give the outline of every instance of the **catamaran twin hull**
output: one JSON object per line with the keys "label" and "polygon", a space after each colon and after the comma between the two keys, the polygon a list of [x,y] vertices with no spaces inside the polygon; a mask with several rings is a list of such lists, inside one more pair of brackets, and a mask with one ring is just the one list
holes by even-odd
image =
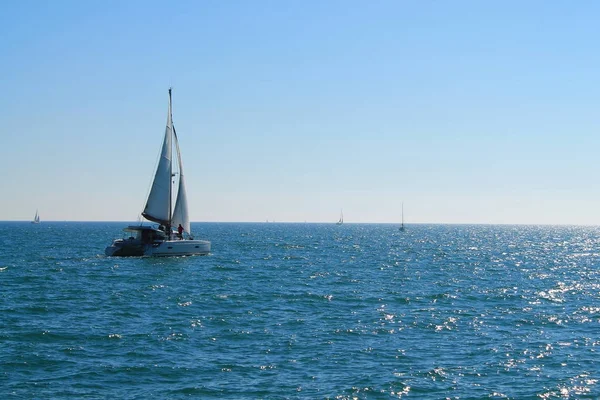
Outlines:
{"label": "catamaran twin hull", "polygon": [[135,239],[117,239],[110,246],[105,249],[106,256],[176,256],[199,255],[207,255],[210,251],[210,242],[199,240],[170,240],[152,243],[148,244],[144,244]]}

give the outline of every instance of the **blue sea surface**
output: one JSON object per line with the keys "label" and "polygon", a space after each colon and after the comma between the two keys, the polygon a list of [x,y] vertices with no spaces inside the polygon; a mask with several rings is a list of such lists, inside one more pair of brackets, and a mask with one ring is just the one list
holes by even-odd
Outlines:
{"label": "blue sea surface", "polygon": [[168,258],[112,258],[104,256],[104,249],[127,223],[1,222],[0,247],[0,399],[66,398],[85,399],[205,398],[226,399],[467,399],[490,398],[533,399],[600,398],[600,227],[553,226],[409,225],[404,233],[392,224],[193,223],[196,238],[212,240],[211,255]]}

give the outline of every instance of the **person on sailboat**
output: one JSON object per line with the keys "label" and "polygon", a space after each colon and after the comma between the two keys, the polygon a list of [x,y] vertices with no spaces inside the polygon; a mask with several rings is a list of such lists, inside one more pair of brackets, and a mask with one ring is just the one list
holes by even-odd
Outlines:
{"label": "person on sailboat", "polygon": [[183,239],[183,235],[184,229],[182,225],[180,223],[177,229],[178,231],[178,233],[180,238]]}

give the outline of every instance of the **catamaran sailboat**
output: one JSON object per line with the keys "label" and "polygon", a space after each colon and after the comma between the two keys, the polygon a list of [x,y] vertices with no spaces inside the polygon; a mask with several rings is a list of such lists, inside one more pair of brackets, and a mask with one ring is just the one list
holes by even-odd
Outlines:
{"label": "catamaran sailboat", "polygon": [[[142,215],[145,219],[161,224],[157,227],[142,225],[132,225],[123,230],[129,234],[128,238],[114,240],[112,244],[105,249],[105,254],[109,256],[166,256],[205,255],[210,252],[211,242],[203,240],[195,240],[191,234],[187,200],[181,155],[178,141],[172,118],[172,102],[171,91],[169,87],[169,99],[167,123],[160,158],[149,195]],[[179,175],[177,192],[174,209],[172,208],[173,186],[172,178]],[[174,171],[172,159],[174,145],[178,163],[177,171]]]}
{"label": "catamaran sailboat", "polygon": [[37,209],[34,217],[34,219],[30,222],[33,224],[38,224],[40,223],[40,219],[39,214]]}

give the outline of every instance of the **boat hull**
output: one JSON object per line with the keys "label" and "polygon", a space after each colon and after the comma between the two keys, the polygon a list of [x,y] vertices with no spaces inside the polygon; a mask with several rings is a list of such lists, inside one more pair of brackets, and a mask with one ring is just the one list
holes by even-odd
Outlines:
{"label": "boat hull", "polygon": [[149,256],[153,257],[172,256],[205,255],[209,254],[211,245],[210,241],[196,240],[166,240],[156,241],[150,244],[143,244],[136,240],[126,240],[120,239],[115,241],[105,249],[106,256],[119,256],[123,257],[134,256]]}
{"label": "boat hull", "polygon": [[151,247],[147,249],[144,255],[149,256],[175,256],[198,255],[205,255],[209,254],[211,245],[210,241],[196,240],[167,240],[159,243],[155,243]]}
{"label": "boat hull", "polygon": [[113,241],[113,243],[105,249],[105,254],[108,256],[143,256],[145,249],[146,245],[137,240],[118,239]]}

